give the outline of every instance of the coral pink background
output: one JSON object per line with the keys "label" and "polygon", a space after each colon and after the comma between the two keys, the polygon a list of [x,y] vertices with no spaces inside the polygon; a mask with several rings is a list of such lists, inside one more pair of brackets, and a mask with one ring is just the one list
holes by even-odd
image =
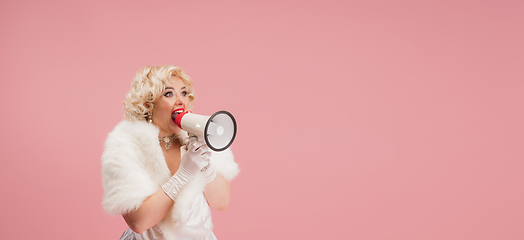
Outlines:
{"label": "coral pink background", "polygon": [[208,114],[224,109],[235,114],[239,129],[233,148],[242,172],[233,183],[232,204],[226,212],[214,212],[215,232],[219,239],[386,239],[390,240],[493,239],[524,239],[524,156],[523,147],[524,69],[524,5],[522,1],[386,1],[187,1],[8,1],[0,3],[0,52],[2,117],[0,127],[1,160],[0,165],[0,228],[3,239],[117,239],[126,227],[121,217],[107,216],[100,206],[102,196],[100,158],[107,133],[123,118],[122,102],[136,71],[146,65],[173,64],[181,66],[194,80],[198,97],[195,113]]}

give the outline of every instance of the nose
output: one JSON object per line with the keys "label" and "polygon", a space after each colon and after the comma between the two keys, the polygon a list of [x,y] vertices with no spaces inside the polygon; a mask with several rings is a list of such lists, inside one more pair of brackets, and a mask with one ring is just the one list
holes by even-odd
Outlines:
{"label": "nose", "polygon": [[179,95],[177,95],[175,103],[176,104],[174,105],[181,106],[183,105],[183,101],[181,96]]}

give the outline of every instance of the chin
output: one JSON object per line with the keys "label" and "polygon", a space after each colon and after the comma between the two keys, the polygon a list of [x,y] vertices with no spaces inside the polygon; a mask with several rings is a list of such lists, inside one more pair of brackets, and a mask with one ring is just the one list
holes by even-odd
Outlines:
{"label": "chin", "polygon": [[177,126],[177,125],[173,123],[175,125],[171,127],[170,126],[170,130],[174,133],[178,133],[182,131],[182,129]]}

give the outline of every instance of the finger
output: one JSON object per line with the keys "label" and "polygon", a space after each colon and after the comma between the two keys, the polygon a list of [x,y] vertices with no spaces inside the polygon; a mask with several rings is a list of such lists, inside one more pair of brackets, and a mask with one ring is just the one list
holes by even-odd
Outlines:
{"label": "finger", "polygon": [[204,152],[209,152],[210,151],[209,147],[205,144],[202,145],[198,148],[200,149]]}
{"label": "finger", "polygon": [[201,155],[204,159],[208,160],[212,155],[212,153],[208,151],[201,154]]}
{"label": "finger", "polygon": [[195,152],[198,146],[194,143],[190,143],[188,146],[188,151],[193,152]]}
{"label": "finger", "polygon": [[208,151],[209,149],[205,143],[199,142],[195,142],[197,143],[194,143],[195,148],[194,150],[195,152],[200,151]]}
{"label": "finger", "polygon": [[203,146],[205,146],[205,143],[198,141],[196,142],[192,142],[194,143],[189,144],[188,149],[190,151],[196,152],[197,151]]}

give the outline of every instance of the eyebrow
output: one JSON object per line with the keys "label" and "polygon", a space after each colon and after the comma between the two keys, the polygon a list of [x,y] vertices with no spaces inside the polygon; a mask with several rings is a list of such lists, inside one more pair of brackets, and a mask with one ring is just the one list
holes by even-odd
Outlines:
{"label": "eyebrow", "polygon": [[[174,90],[174,88],[172,87],[166,87],[165,90],[172,89],[170,90]],[[183,90],[187,88],[185,86],[180,89]]]}

